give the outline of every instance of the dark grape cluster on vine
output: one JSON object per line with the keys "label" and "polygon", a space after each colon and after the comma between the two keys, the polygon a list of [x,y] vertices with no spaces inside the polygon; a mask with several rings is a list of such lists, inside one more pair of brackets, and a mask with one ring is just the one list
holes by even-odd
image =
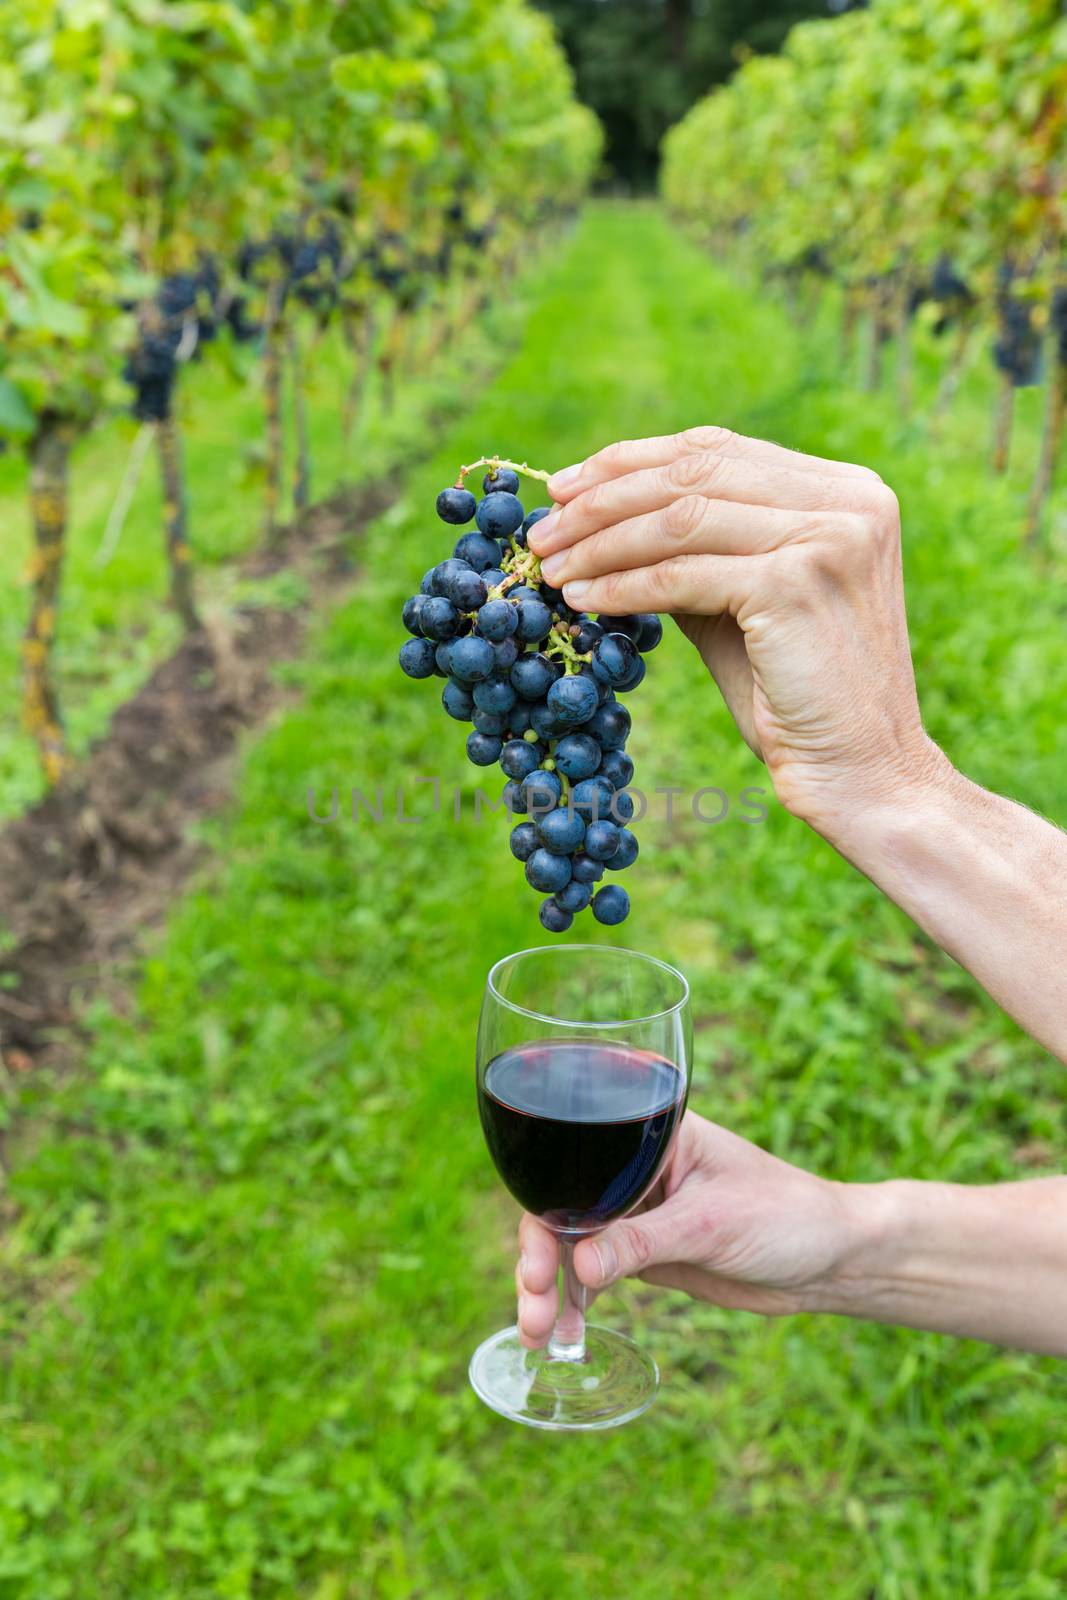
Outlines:
{"label": "dark grape cluster on vine", "polygon": [[1042,341],[1035,314],[1036,308],[1033,300],[1018,292],[1017,285],[1020,279],[1013,262],[1004,262],[1000,268],[996,303],[997,317],[997,337],[993,347],[993,356],[996,366],[1010,381],[1015,388],[1033,386],[1040,382],[1041,374]]}
{"label": "dark grape cluster on vine", "polygon": [[545,506],[527,514],[518,498],[519,472],[493,459],[479,500],[460,482],[437,495],[436,513],[448,525],[464,529],[451,554],[425,573],[420,588],[403,606],[403,623],[412,636],[400,649],[400,665],[410,678],[444,678],[442,705],[450,718],[473,725],[466,742],[468,758],[479,767],[499,766],[504,776],[503,800],[514,821],[510,843],[531,887],[545,895],[539,919],[550,932],[564,932],[587,906],[604,925],[623,922],[631,907],[626,890],[603,875],[626,870],[638,856],[638,840],[629,826],[636,808],[627,790],[635,770],[625,747],[631,730],[630,712],[617,697],[638,687],[645,675],[645,655],[659,644],[663,627],[655,614],[610,617],[575,611],[543,578],[527,538],[530,528],[551,510]]}
{"label": "dark grape cluster on vine", "polygon": [[142,422],[163,422],[170,416],[183,343],[188,342],[190,356],[216,336],[220,318],[221,277],[216,263],[205,255],[196,270],[170,274],[162,279],[153,299],[140,310],[138,342],[127,357],[123,376],[134,389],[133,415]]}

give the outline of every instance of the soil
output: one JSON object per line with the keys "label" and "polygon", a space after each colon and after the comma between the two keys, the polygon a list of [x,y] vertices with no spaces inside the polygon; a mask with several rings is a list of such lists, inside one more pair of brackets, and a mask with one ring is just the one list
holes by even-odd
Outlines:
{"label": "soil", "polygon": [[237,738],[269,717],[281,699],[272,668],[299,651],[308,620],[317,607],[336,601],[355,577],[352,542],[392,498],[383,485],[339,492],[283,531],[274,549],[252,555],[243,568],[251,577],[287,567],[305,576],[308,596],[299,609],[244,607],[213,628],[190,635],[115,714],[108,731],[69,780],[0,831],[0,955],[0,1057],[10,1072],[23,1072],[69,1032],[86,1000],[115,982],[115,967],[143,929],[155,923],[201,859],[202,848],[189,839],[190,824],[222,807],[230,792]]}

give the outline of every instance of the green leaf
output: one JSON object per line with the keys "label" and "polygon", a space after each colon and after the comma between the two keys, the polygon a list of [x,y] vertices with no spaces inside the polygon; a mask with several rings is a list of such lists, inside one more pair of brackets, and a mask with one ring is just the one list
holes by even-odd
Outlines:
{"label": "green leaf", "polygon": [[33,414],[19,389],[0,374],[0,433],[11,437],[22,438],[27,436],[33,431],[34,421]]}

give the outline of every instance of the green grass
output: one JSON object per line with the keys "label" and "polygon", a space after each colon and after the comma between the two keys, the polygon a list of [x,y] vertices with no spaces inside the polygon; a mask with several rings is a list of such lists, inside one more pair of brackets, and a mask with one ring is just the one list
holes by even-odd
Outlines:
{"label": "green grass", "polygon": [[[881,399],[862,400],[836,382],[831,324],[799,335],[777,306],[712,266],[649,209],[597,208],[542,272],[521,350],[496,382],[469,394],[470,410],[369,536],[361,591],[317,631],[298,670],[301,704],[247,750],[234,808],[210,828],[215,862],[154,942],[130,1016],[94,1010],[96,1042],[75,1077],[22,1090],[5,1267],[6,1370],[0,1419],[0,1596],[5,1600],[261,1600],[584,1600],[588,1596],[844,1600],[1055,1600],[1067,1585],[1063,1368],[974,1344],[827,1319],[769,1323],[630,1286],[612,1296],[607,1312],[657,1354],[665,1383],[654,1411],[617,1435],[570,1439],[526,1433],[484,1412],[465,1388],[468,1351],[511,1314],[513,1209],[488,1166],[473,1106],[472,1049],[481,985],[490,962],[539,938],[535,904],[507,852],[501,818],[474,823],[470,801],[480,780],[429,684],[406,684],[394,669],[398,606],[444,543],[431,498],[463,458],[493,447],[557,467],[613,437],[714,420],[873,464],[901,491],[907,532],[908,599],[929,727],[967,771],[1067,820],[1067,733],[1061,716],[1067,589],[1015,549],[1018,483],[989,484],[975,443],[984,395],[968,398],[938,454]],[[788,1158],[845,1179],[904,1174],[986,1182],[1040,1169],[1064,1143],[1063,1074],[857,874],[773,803],[765,825],[646,822],[632,918],[617,939],[679,962],[692,977],[699,1026],[693,1103]],[[670,633],[635,704],[639,784],[763,784],[683,640]],[[413,774],[441,774],[449,803],[435,816],[422,789],[419,825],[309,822],[304,791],[404,786]]]}

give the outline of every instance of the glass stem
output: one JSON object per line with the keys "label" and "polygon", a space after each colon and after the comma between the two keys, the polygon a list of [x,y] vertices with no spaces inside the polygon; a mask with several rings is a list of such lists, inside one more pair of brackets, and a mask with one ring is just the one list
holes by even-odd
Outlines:
{"label": "glass stem", "polygon": [[585,1318],[587,1291],[577,1278],[574,1265],[574,1240],[563,1236],[561,1240],[560,1309],[548,1346],[548,1353],[551,1359],[578,1362],[585,1358]]}

